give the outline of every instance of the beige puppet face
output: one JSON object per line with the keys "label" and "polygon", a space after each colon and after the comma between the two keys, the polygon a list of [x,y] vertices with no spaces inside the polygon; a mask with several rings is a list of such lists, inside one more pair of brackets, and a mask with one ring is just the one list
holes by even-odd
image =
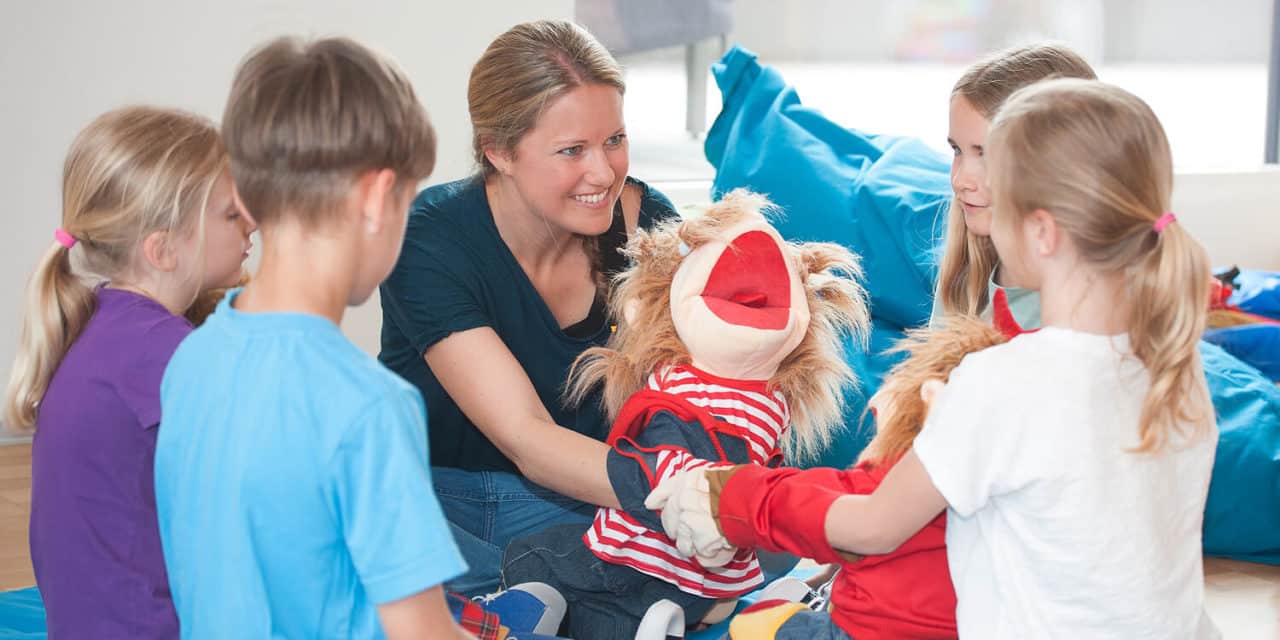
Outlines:
{"label": "beige puppet face", "polygon": [[714,375],[741,380],[767,380],[776,372],[780,363],[803,339],[809,323],[809,310],[797,266],[788,256],[784,242],[775,229],[762,219],[754,219],[732,227],[715,240],[701,245],[685,256],[673,280],[671,290],[671,312],[676,331],[689,352],[694,366]]}

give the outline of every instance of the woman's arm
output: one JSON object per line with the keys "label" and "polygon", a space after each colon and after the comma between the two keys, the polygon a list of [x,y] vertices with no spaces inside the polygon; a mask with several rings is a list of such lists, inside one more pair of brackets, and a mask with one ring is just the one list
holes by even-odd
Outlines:
{"label": "woman's arm", "polygon": [[838,498],[826,512],[825,527],[827,538],[833,547],[853,553],[875,555],[891,552],[934,519],[948,504],[936,488],[913,449],[907,453],[889,472],[878,488],[871,495],[848,495]]}
{"label": "woman's arm", "polygon": [[426,362],[444,389],[476,427],[532,482],[587,503],[609,507],[620,507],[608,478],[606,463],[609,447],[604,443],[556,424],[542,403],[525,371],[495,332],[488,326],[451,334],[426,350]]}

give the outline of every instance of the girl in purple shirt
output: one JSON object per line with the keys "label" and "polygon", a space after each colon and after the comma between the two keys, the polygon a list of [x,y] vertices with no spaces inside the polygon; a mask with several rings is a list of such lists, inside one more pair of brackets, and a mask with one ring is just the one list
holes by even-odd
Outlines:
{"label": "girl in purple shirt", "polygon": [[226,151],[212,122],[193,114],[149,107],[130,107],[106,113],[90,124],[73,142],[64,166],[62,224],[28,284],[23,334],[3,404],[5,425],[34,430],[30,535],[31,556],[51,638],[177,638],[178,623],[170,596],[158,533],[153,482],[153,456],[160,417],[159,387],[166,362],[193,326],[183,315],[201,295],[238,282],[253,226],[234,203]]}

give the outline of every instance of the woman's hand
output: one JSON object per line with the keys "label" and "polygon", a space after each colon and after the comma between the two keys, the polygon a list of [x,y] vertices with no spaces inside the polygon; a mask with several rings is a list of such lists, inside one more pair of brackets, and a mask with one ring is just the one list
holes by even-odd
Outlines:
{"label": "woman's hand", "polygon": [[737,552],[736,548],[724,538],[714,515],[707,472],[732,468],[709,466],[680,471],[662,480],[644,501],[647,509],[661,512],[661,518],[665,534],[674,540],[680,553],[697,560],[702,566],[710,568],[723,566],[733,559]]}

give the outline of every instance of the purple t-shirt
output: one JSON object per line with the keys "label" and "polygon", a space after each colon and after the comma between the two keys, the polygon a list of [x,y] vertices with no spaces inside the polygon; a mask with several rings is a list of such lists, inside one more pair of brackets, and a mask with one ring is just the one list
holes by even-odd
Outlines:
{"label": "purple t-shirt", "polygon": [[98,290],[96,311],[57,369],[40,406],[33,444],[30,546],[36,579],[45,605],[49,636],[73,638],[177,638],[178,626],[165,571],[156,515],[153,464],[160,413],[159,390],[164,370],[175,349],[193,327],[155,301],[135,293],[105,288]]}

